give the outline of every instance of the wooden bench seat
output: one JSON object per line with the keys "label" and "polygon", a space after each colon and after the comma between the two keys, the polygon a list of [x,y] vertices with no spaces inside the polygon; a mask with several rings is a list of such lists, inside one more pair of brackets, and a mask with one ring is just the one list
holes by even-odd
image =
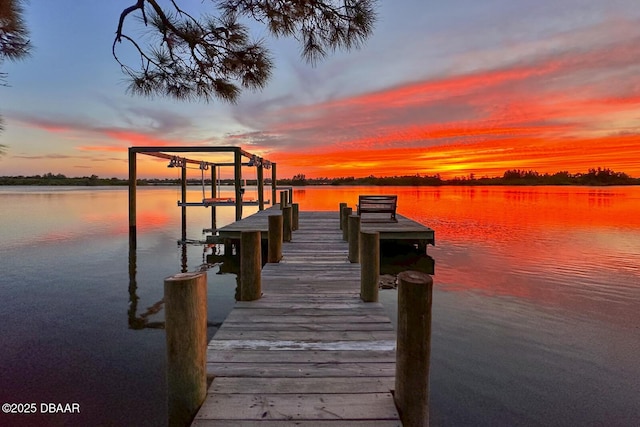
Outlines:
{"label": "wooden bench seat", "polygon": [[389,213],[391,218],[381,218],[385,220],[397,222],[396,215],[397,199],[397,195],[359,195],[359,198],[357,208],[357,215],[361,217],[362,222],[362,213]]}

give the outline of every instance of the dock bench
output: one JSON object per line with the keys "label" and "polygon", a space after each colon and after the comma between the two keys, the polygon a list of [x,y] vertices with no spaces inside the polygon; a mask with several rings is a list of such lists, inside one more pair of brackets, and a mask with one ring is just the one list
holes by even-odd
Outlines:
{"label": "dock bench", "polygon": [[357,215],[361,217],[363,213],[389,213],[390,215],[389,221],[397,222],[396,215],[397,199],[397,195],[359,195],[357,210]]}

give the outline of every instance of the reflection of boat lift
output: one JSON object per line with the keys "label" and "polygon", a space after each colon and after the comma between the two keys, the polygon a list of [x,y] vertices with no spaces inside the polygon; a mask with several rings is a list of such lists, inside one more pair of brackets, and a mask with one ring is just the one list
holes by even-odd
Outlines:
{"label": "reflection of boat lift", "polygon": [[[137,154],[143,154],[169,160],[169,167],[180,167],[182,171],[181,181],[182,193],[182,202],[177,202],[182,208],[182,238],[181,243],[183,251],[182,267],[186,272],[186,245],[190,243],[201,244],[205,242],[186,239],[186,206],[212,206],[212,230],[215,230],[215,206],[236,206],[236,220],[242,219],[242,205],[258,205],[260,210],[264,209],[264,200],[263,193],[265,181],[263,177],[263,169],[272,169],[271,179],[272,201],[276,196],[276,164],[249,153],[238,147],[170,146],[157,146],[155,147],[130,147],[128,151],[129,171],[129,296],[128,322],[130,329],[142,329],[147,328],[164,329],[164,321],[149,321],[153,316],[163,309],[164,300],[160,300],[148,308],[141,314],[137,314],[138,302],[136,274],[137,222]],[[203,193],[202,201],[193,203],[186,202],[187,164],[196,164],[201,168]],[[241,166],[256,166],[257,177],[258,200],[244,200],[243,193]],[[183,153],[185,152],[210,153],[223,153],[232,154],[234,161],[229,163],[217,163],[192,160],[167,153]],[[226,198],[220,197],[220,166],[234,166],[234,186],[236,198]],[[214,260],[209,260],[210,256],[223,254],[225,249],[222,245],[206,246],[202,264],[196,268],[201,271],[222,265]],[[207,168],[212,170],[212,197],[205,197],[205,185],[204,172]],[[220,323],[207,322],[207,326],[219,327]],[[241,163],[242,156],[250,159],[248,163]],[[219,175],[216,180],[216,169]],[[228,254],[233,254],[231,249]]]}
{"label": "reflection of boat lift", "polygon": [[[162,320],[154,320],[155,316],[162,311],[164,304],[164,299],[160,299],[152,305],[146,308],[144,312],[138,314],[138,303],[140,299],[137,293],[138,286],[136,277],[137,269],[137,257],[136,248],[130,240],[129,253],[129,304],[127,312],[129,329],[137,330],[148,329],[165,329],[165,322]],[[216,250],[211,245],[207,245],[203,248],[202,259],[202,263],[196,267],[194,271],[207,271],[216,267],[221,268],[221,262],[210,261],[210,257],[216,254]],[[182,272],[186,272],[187,264],[187,253],[185,244],[192,243],[188,241],[183,244],[182,261]],[[206,326],[220,328],[221,322],[215,322],[208,321]]]}

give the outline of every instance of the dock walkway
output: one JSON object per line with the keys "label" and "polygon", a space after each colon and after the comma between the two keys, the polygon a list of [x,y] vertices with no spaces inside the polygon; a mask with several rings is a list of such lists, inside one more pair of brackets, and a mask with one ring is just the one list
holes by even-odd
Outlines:
{"label": "dock walkway", "polygon": [[293,233],[293,242],[283,243],[283,258],[280,263],[266,264],[262,271],[262,299],[250,302],[238,302],[209,344],[207,356],[208,375],[215,377],[204,402],[193,422],[194,426],[354,426],[401,426],[391,392],[394,387],[396,334],[380,303],[363,303],[359,298],[360,282],[360,265],[347,262],[348,246],[342,239],[338,212],[302,212],[299,216],[299,229]]}
{"label": "dock walkway", "polygon": [[[396,214],[397,222],[381,221],[371,221],[363,220],[360,225],[361,231],[378,231],[380,240],[407,241],[415,243],[426,249],[427,244],[435,245],[435,234],[434,230],[400,214]],[[242,231],[251,230],[261,231],[262,240],[268,240],[268,216],[280,212],[277,206],[260,211],[241,220],[227,225],[216,230],[216,234],[207,238],[207,243],[221,243],[227,240],[239,240]],[[332,216],[327,211],[313,212],[306,211],[304,215],[311,215],[319,218],[325,215],[336,217],[335,221],[339,223],[339,213],[335,212]],[[337,239],[341,230],[331,228],[332,232],[338,233]]]}

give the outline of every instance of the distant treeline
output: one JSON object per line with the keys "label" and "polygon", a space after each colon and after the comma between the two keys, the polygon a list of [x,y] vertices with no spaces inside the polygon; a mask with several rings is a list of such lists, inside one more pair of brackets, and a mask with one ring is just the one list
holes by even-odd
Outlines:
{"label": "distant treeline", "polygon": [[616,172],[608,168],[591,169],[586,173],[580,173],[572,174],[566,171],[551,174],[547,173],[542,174],[531,170],[508,170],[500,177],[491,178],[487,177],[476,178],[473,173],[466,177],[456,177],[452,179],[443,179],[438,175],[412,175],[385,177],[378,177],[372,176],[357,178],[353,177],[333,178],[306,178],[304,174],[298,174],[290,179],[278,179],[278,185],[369,185],[386,186],[390,185],[405,186],[473,185],[583,185],[587,186],[596,185],[640,185],[640,178],[633,178],[622,172]]}
{"label": "distant treeline", "polygon": [[[552,174],[513,169],[504,172],[503,176],[491,178],[487,177],[476,178],[473,173],[466,177],[458,177],[451,179],[443,179],[438,175],[414,175],[383,177],[370,176],[358,178],[352,177],[330,178],[308,178],[303,174],[297,174],[292,178],[278,179],[278,185],[290,185],[294,186],[311,185],[345,185],[396,186],[430,186],[453,185],[578,185],[591,186],[614,185],[640,185],[640,178],[633,178],[622,172],[616,172],[608,168],[591,169],[586,173],[580,173],[572,174],[565,171]],[[128,185],[128,179],[112,178],[101,178],[95,175],[87,177],[67,177],[62,174],[47,173],[43,175],[27,176],[0,176],[0,185],[93,186]],[[139,179],[136,185],[176,185],[180,184],[180,179]],[[201,180],[191,179],[187,181],[189,185],[202,185]],[[220,180],[222,185],[233,185],[233,179]],[[246,180],[246,185],[256,185],[256,180]],[[204,180],[207,186],[211,185],[210,180]]]}
{"label": "distant treeline", "polygon": [[[0,185],[31,185],[54,186],[122,186],[130,184],[128,180],[114,177],[110,178],[101,178],[96,175],[81,177],[68,177],[62,174],[57,174],[47,173],[43,175],[25,176],[0,176]],[[152,178],[150,179],[138,179],[136,184],[140,186],[151,185],[180,185],[180,179],[164,179]],[[199,179],[187,179],[187,185],[201,185],[202,181]],[[220,181],[220,185],[234,185],[234,179],[224,179]],[[247,185],[256,185],[256,180],[246,180]],[[204,184],[210,186],[211,180],[207,179]]]}
{"label": "distant treeline", "polygon": [[43,175],[27,176],[4,176],[0,177],[0,185],[31,185],[54,186],[98,186],[121,185],[127,185],[129,181],[117,178],[101,178],[96,175],[92,175],[88,177],[68,177],[62,174],[47,173]]}

